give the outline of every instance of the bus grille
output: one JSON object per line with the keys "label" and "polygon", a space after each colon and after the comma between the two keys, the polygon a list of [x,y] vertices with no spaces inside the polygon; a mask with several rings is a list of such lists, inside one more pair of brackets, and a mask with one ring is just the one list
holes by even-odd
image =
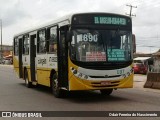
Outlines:
{"label": "bus grille", "polygon": [[109,78],[120,77],[122,75],[117,75],[113,76],[106,76],[108,77],[104,76],[90,76],[88,77],[95,78]]}

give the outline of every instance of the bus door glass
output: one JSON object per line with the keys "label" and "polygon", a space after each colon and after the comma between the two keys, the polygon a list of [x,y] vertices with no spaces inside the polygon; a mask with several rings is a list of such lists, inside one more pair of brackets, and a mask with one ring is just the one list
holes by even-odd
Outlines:
{"label": "bus door glass", "polygon": [[58,50],[58,72],[59,86],[64,87],[68,86],[68,49],[67,38],[66,40],[67,34],[68,26],[63,26],[65,27],[61,27],[60,30],[60,35]]}
{"label": "bus door glass", "polygon": [[18,39],[19,43],[19,55],[18,53],[19,57],[18,60],[19,58],[19,77],[22,78],[23,76],[23,72],[22,71],[23,67],[21,66],[23,66],[22,59],[22,49],[23,51],[22,44],[22,37],[21,37]]}
{"label": "bus door glass", "polygon": [[30,68],[31,76],[31,80],[34,81],[36,80],[36,76],[35,78],[36,75],[35,72],[36,66],[35,68],[35,64],[36,50],[35,42],[36,38],[36,34],[32,34],[34,35],[30,35]]}

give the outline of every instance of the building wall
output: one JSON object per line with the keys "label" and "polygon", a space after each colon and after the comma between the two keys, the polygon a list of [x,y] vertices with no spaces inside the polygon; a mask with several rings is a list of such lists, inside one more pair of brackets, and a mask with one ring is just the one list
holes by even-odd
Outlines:
{"label": "building wall", "polygon": [[7,45],[2,45],[2,52],[1,49],[1,44],[0,46],[0,58],[1,60],[1,55],[2,53],[3,57],[10,55],[11,55],[11,51],[13,51],[13,46]]}

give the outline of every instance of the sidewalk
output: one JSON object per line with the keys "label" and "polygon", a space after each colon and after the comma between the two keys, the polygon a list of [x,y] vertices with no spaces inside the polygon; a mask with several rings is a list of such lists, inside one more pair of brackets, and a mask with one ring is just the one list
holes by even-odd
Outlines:
{"label": "sidewalk", "polygon": [[147,79],[147,75],[135,74],[134,77],[134,88],[143,88],[143,86],[145,83]]}
{"label": "sidewalk", "polygon": [[160,93],[160,90],[159,89],[145,88],[143,87],[147,79],[147,75],[135,74],[134,77],[134,82],[133,86],[135,86],[133,88],[139,89],[145,91],[155,92]]}

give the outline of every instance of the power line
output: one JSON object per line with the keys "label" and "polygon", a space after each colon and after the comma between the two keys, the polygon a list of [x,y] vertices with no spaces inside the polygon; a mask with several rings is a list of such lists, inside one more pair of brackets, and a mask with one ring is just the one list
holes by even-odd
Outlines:
{"label": "power line", "polygon": [[137,6],[127,5],[126,6],[130,7],[130,14],[126,14],[128,13],[125,14],[131,16],[129,17],[135,16],[137,15],[133,14],[132,13],[132,8],[137,8]]}

